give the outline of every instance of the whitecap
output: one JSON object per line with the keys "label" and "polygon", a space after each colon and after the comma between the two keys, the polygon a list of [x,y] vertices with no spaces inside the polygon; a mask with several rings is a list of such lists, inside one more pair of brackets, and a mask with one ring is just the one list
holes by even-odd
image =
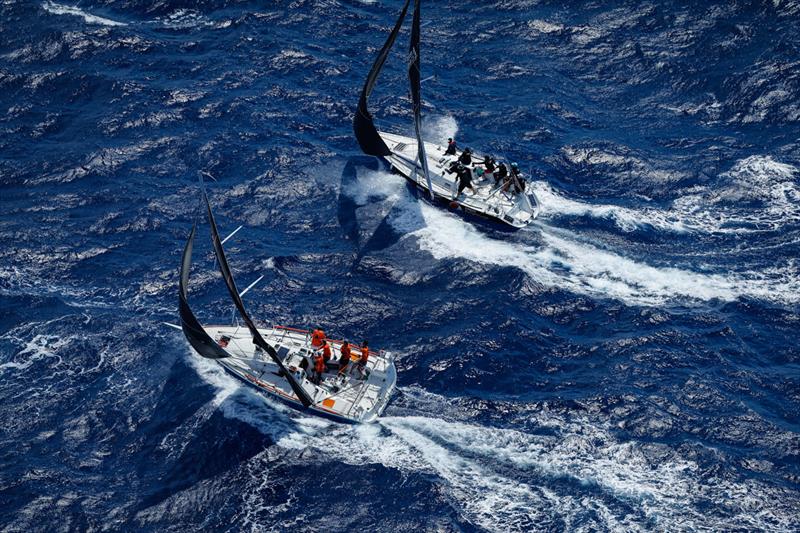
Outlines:
{"label": "whitecap", "polygon": [[127,23],[117,21],[87,13],[76,6],[68,6],[49,1],[42,4],[42,6],[49,13],[60,15],[70,15],[82,17],[86,23],[93,24],[98,24],[108,26],[126,26]]}

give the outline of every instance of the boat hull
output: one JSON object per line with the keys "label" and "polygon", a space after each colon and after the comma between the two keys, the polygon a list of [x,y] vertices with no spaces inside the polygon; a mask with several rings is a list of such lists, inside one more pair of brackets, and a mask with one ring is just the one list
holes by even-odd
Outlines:
{"label": "boat hull", "polygon": [[[391,354],[379,351],[370,354],[366,378],[353,377],[357,372],[355,359],[350,363],[349,370],[339,377],[335,356],[330,363],[331,369],[324,373],[319,383],[314,383],[302,368],[301,361],[312,362],[314,349],[310,344],[310,332],[277,326],[258,330],[268,343],[282,356],[284,364],[294,375],[314,401],[310,407],[304,407],[275,363],[262,355],[253,343],[248,331],[234,326],[204,326],[205,331],[218,342],[224,338],[226,348],[233,356],[216,361],[224,371],[262,394],[297,410],[337,422],[350,424],[375,422],[383,412],[396,386],[397,373]],[[341,343],[330,339],[330,343],[336,353]],[[354,346],[353,353],[357,352],[358,348]]]}
{"label": "boat hull", "polygon": [[[454,198],[453,179],[445,177],[445,170],[460,154],[453,156],[446,155],[443,148],[426,142],[433,194],[432,204],[443,205],[473,219],[494,224],[505,229],[517,230],[529,226],[538,215],[539,210],[537,197],[531,192],[510,198],[501,192],[487,184],[477,185],[478,194],[468,196],[464,195]],[[403,136],[381,132],[380,135],[389,147],[392,153],[381,157],[382,161],[393,171],[405,177],[413,186],[422,191],[429,200],[431,196],[426,180],[419,175],[420,170],[415,160],[416,140]],[[475,161],[484,160],[480,155],[475,154]]]}

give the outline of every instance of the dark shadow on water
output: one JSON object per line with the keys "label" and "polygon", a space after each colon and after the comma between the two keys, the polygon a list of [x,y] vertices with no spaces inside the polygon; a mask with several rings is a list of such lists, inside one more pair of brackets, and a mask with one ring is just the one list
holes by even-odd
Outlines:
{"label": "dark shadow on water", "polygon": [[[212,414],[198,426],[192,426],[191,419],[216,396],[215,388],[197,377],[196,371],[180,359],[173,365],[151,419],[140,427],[135,440],[143,439],[135,453],[137,476],[145,489],[135,509],[135,513],[159,504],[174,495],[191,487],[204,480],[216,477],[225,472],[236,468],[274,443],[274,436],[289,429],[288,425],[280,424],[267,434],[247,422],[224,416],[225,409],[238,409],[238,405],[228,406],[224,404],[236,402],[236,392],[215,408]],[[193,433],[178,458],[171,457],[170,451],[164,444],[166,437],[174,432],[178,427]],[[183,440],[178,436],[174,440],[179,443]],[[264,404],[263,409],[270,410],[270,406]]]}
{"label": "dark shadow on water", "polygon": [[[393,245],[405,234],[392,225],[392,221],[404,213],[408,220],[413,220],[414,216],[408,216],[409,204],[398,205],[397,203],[391,205],[371,232],[367,229],[372,225],[372,221],[363,220],[359,222],[358,211],[361,206],[355,200],[353,196],[355,190],[359,187],[358,170],[360,168],[376,172],[382,169],[388,170],[377,158],[365,156],[355,156],[348,159],[342,172],[340,192],[337,209],[337,217],[346,239],[353,243],[356,252],[352,267],[357,268],[362,258],[370,253],[386,249]],[[417,201],[409,207],[414,210],[417,219],[422,220]],[[375,199],[368,197],[368,201],[385,202],[385,199]],[[417,190],[413,187],[408,187],[416,198]],[[397,179],[401,181],[405,181],[403,177],[398,174]]]}

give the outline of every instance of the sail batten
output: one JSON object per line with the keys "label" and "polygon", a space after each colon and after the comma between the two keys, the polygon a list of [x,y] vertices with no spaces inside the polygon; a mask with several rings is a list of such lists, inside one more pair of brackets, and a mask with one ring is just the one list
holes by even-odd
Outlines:
{"label": "sail batten", "polygon": [[420,51],[420,0],[415,0],[409,51],[408,75],[410,86],[414,119],[415,133],[417,141],[417,155],[418,163],[426,182],[431,199],[435,201],[428,165],[427,157],[421,133],[421,92]]}
{"label": "sail batten", "polygon": [[377,131],[368,108],[368,100],[373,90],[379,74],[398,35],[410,4],[410,0],[406,0],[399,16],[391,32],[376,58],[364,84],[353,121],[354,132],[357,140],[363,152],[369,155],[380,156],[386,156],[392,154]]}
{"label": "sail batten", "polygon": [[246,324],[253,337],[254,344],[264,350],[277,365],[282,374],[286,378],[295,394],[306,408],[314,402],[302,386],[286,368],[275,349],[264,340],[245,308],[226,258],[212,210],[205,189],[202,194],[205,202],[212,235],[212,241],[219,268],[235,306]]}

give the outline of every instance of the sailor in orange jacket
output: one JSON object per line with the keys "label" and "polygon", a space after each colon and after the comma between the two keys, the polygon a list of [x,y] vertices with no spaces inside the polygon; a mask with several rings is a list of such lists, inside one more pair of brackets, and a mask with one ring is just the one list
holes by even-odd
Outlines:
{"label": "sailor in orange jacket", "polygon": [[326,370],[327,370],[327,366],[332,356],[331,348],[327,341],[328,340],[322,340],[323,343],[321,351]]}
{"label": "sailor in orange jacket", "polygon": [[314,364],[315,374],[313,382],[317,384],[320,384],[322,376],[326,369],[325,362],[322,353],[317,353],[314,357]]}
{"label": "sailor in orange jacket", "polygon": [[359,372],[361,379],[365,379],[369,376],[366,370],[366,366],[369,358],[369,352],[368,341],[364,339],[360,350],[361,356],[357,364],[357,368]]}
{"label": "sailor in orange jacket", "polygon": [[338,376],[342,376],[346,371],[350,362],[351,353],[351,349],[348,341],[346,339],[342,345],[340,351],[341,355],[339,361],[339,365]]}
{"label": "sailor in orange jacket", "polygon": [[311,339],[311,343],[312,347],[317,348],[321,347],[323,345],[323,341],[327,338],[324,332],[321,328],[317,328],[312,332]]}

